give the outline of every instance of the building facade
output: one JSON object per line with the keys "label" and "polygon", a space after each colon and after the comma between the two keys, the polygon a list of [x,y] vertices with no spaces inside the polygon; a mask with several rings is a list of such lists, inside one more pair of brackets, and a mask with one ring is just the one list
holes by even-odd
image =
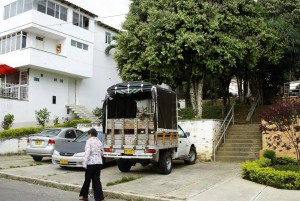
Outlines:
{"label": "building facade", "polygon": [[73,104],[82,105],[91,111],[97,107],[102,107],[102,101],[105,96],[106,88],[120,81],[115,62],[111,55],[107,56],[104,52],[111,41],[111,37],[119,31],[96,20],[96,15],[65,0],[0,0],[0,64],[5,64],[13,68],[17,72],[0,75],[0,122],[6,114],[13,114],[15,118],[14,127],[36,125],[35,112],[46,107],[50,113],[50,124],[57,116],[61,122],[73,116],[65,105]]}

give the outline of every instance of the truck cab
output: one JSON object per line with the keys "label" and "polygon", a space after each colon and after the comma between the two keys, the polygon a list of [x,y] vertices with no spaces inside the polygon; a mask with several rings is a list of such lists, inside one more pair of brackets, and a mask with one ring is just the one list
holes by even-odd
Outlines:
{"label": "truck cab", "polygon": [[104,157],[113,158],[117,159],[118,166],[121,172],[129,172],[133,164],[140,163],[145,166],[151,163],[156,164],[162,174],[167,174],[171,173],[172,167],[172,160],[179,159],[184,160],[186,164],[194,164],[196,160],[197,154],[195,145],[190,140],[190,136],[188,132],[184,132],[177,123],[177,99],[176,94],[172,91],[150,83],[144,82],[128,82],[116,84],[107,89],[107,94],[103,106],[102,120],[103,126],[103,131],[106,137],[104,148]]}

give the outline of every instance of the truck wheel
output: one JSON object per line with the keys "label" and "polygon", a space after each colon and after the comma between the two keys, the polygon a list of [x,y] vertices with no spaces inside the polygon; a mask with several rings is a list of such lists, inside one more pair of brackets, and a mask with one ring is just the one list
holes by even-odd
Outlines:
{"label": "truck wheel", "polygon": [[160,154],[159,165],[159,169],[161,174],[165,174],[166,175],[171,173],[172,169],[172,158],[171,153],[167,151],[168,152],[163,152]]}
{"label": "truck wheel", "polygon": [[129,160],[125,159],[119,159],[118,161],[117,159],[117,164],[120,171],[123,172],[129,172],[131,168],[131,164]]}
{"label": "truck wheel", "polygon": [[32,157],[34,161],[38,161],[38,162],[42,161],[42,158],[44,157],[40,156],[32,156]]}
{"label": "truck wheel", "polygon": [[191,147],[189,154],[189,158],[186,160],[184,160],[185,164],[190,165],[195,164],[197,156],[197,155],[195,147]]}

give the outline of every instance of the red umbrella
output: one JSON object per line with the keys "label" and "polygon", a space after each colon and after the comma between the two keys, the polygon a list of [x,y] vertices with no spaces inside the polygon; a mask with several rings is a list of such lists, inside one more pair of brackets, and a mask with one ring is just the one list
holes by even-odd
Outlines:
{"label": "red umbrella", "polygon": [[0,74],[9,74],[19,71],[17,69],[9,66],[5,64],[1,64],[0,62]]}

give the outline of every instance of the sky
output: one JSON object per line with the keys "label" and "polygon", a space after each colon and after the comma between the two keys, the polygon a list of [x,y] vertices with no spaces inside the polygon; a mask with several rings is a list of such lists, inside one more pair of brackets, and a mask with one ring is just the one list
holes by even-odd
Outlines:
{"label": "sky", "polygon": [[121,23],[124,21],[129,9],[130,0],[67,0],[70,2],[91,12],[99,16],[98,20],[115,28],[120,29],[121,29]]}

